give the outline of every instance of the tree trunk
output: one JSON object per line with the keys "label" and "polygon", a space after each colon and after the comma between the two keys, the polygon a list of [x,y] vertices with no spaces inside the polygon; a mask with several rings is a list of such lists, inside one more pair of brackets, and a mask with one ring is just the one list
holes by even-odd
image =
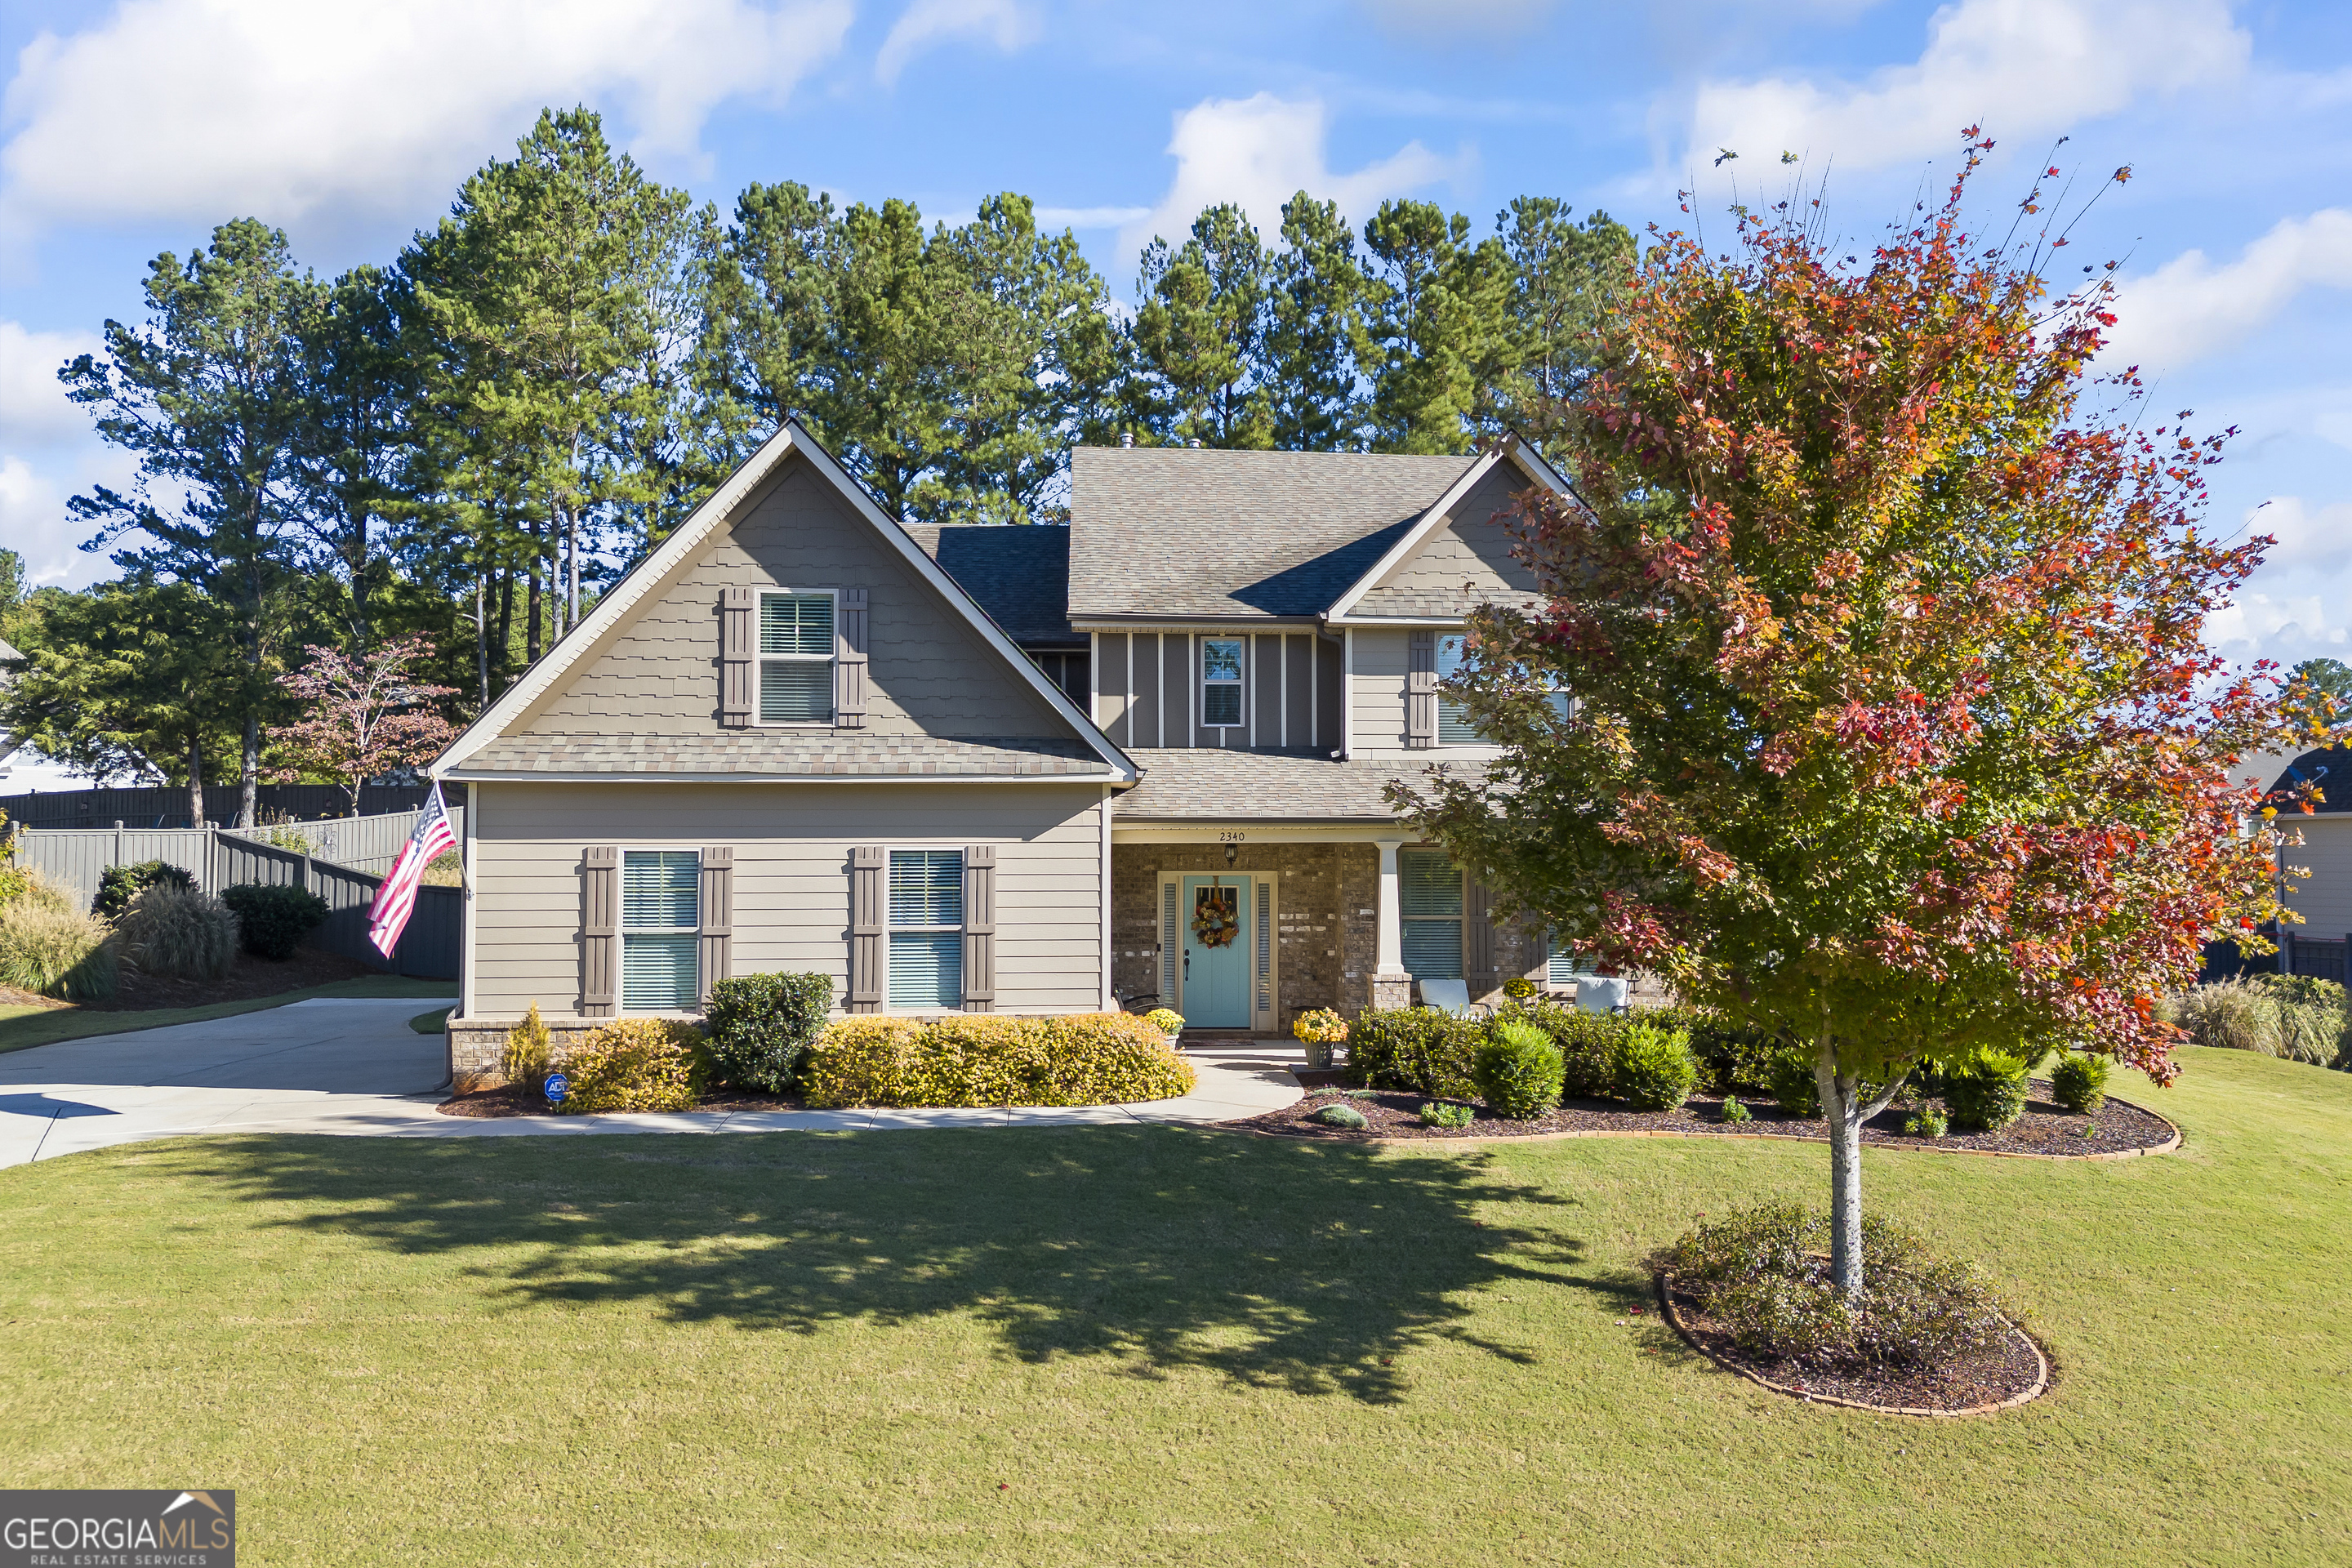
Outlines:
{"label": "tree trunk", "polygon": [[248,712],[245,720],[240,761],[240,805],[236,827],[248,828],[257,826],[257,793],[260,729],[257,713]]}
{"label": "tree trunk", "polygon": [[1831,1236],[1832,1279],[1840,1290],[1851,1298],[1859,1298],[1864,1284],[1863,1248],[1860,1136],[1863,1126],[1885,1109],[1908,1076],[1907,1068],[1894,1072],[1885,1086],[1870,1086],[1858,1074],[1839,1072],[1833,1038],[1825,1034],[1818,1044],[1815,1071],[1822,1114],[1831,1148],[1832,1172]]}
{"label": "tree trunk", "polygon": [[499,674],[502,686],[510,659],[513,603],[513,573],[510,565],[499,569],[499,578],[498,623],[499,635],[497,640]]}
{"label": "tree trunk", "polygon": [[534,664],[540,656],[542,605],[541,568],[544,563],[544,552],[539,523],[534,522],[531,527],[532,552],[528,566],[526,614],[526,665]]}
{"label": "tree trunk", "polygon": [[478,570],[475,585],[475,609],[478,696],[478,712],[488,708],[489,703],[488,647],[485,584],[481,574]]}
{"label": "tree trunk", "polygon": [[205,807],[201,731],[191,731],[188,742],[188,783],[190,805],[190,827],[205,826]]}

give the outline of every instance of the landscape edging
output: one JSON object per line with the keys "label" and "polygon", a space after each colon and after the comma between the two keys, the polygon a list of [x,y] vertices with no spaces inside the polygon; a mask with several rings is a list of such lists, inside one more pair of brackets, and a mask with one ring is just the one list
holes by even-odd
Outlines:
{"label": "landscape edging", "polygon": [[1723,1358],[1694,1337],[1673,1305],[1668,1276],[1662,1271],[1655,1277],[1661,1312],[1685,1343],[1719,1367],[1771,1392],[1803,1402],[1880,1413],[1934,1418],[1963,1417],[1995,1414],[2028,1404],[2049,1391],[2051,1368],[2048,1356],[2032,1332],[2003,1315],[2002,1323],[2024,1339],[2036,1356],[2037,1374],[2032,1386],[2006,1400],[1952,1410],[1881,1405],[1812,1393],[1775,1383],[1753,1370]]}
{"label": "landscape edging", "polygon": [[[1528,1134],[1485,1134],[1446,1139],[1378,1137],[1355,1142],[1391,1147],[1425,1148],[1463,1144],[1520,1143],[1582,1139],[1624,1139],[1649,1138],[1706,1141],[1750,1140],[1786,1143],[1827,1142],[1826,1137],[1777,1133],[1688,1131],[1672,1129],[1577,1129]],[[2162,1114],[2137,1102],[2108,1096],[2109,1100],[2153,1117],[2171,1131],[2166,1142],[2147,1148],[2074,1154],[2058,1154],[1947,1146],[1933,1142],[1864,1143],[1864,1148],[2067,1163],[2105,1163],[2169,1153],[2182,1147],[2183,1136],[2179,1126]],[[1250,1128],[1256,1135],[1296,1139],[1294,1135],[1262,1128]]]}

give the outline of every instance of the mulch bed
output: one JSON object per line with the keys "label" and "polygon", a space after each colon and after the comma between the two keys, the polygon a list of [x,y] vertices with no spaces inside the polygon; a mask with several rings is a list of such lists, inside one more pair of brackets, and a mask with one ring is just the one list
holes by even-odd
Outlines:
{"label": "mulch bed", "polygon": [[2045,1391],[2046,1363],[2025,1331],[2014,1325],[1998,1346],[1934,1369],[1871,1364],[1851,1369],[1813,1367],[1792,1362],[1759,1362],[1745,1355],[1721,1329],[1701,1310],[1693,1297],[1662,1279],[1662,1298],[1672,1310],[1665,1316],[1686,1342],[1724,1366],[1790,1396],[1857,1405],[1874,1409],[1911,1415],[1957,1415],[1979,1412]]}
{"label": "mulch bed", "polygon": [[[1411,1093],[1317,1088],[1293,1106],[1227,1125],[1284,1136],[1345,1141],[1384,1139],[1463,1140],[1602,1132],[1634,1132],[1769,1136],[1825,1141],[1825,1130],[1819,1119],[1789,1116],[1769,1101],[1743,1101],[1752,1119],[1741,1124],[1721,1121],[1721,1096],[1700,1094],[1672,1111],[1640,1111],[1612,1102],[1577,1099],[1529,1121],[1504,1119],[1477,1105],[1474,1121],[1460,1130],[1423,1126],[1417,1114],[1429,1097]],[[2162,1148],[2177,1136],[2165,1118],[2110,1098],[2094,1118],[2066,1111],[2049,1100],[2049,1083],[2037,1079],[2025,1116],[2000,1132],[1949,1132],[1937,1140],[1914,1136],[1902,1131],[1911,1107],[1893,1107],[1864,1126],[1864,1144],[2076,1157]],[[1351,1105],[1368,1119],[1363,1131],[1328,1126],[1307,1119],[1335,1100]]]}
{"label": "mulch bed", "polygon": [[[436,1107],[440,1113],[468,1118],[499,1118],[559,1114],[537,1089],[519,1085],[505,1085],[451,1097]],[[698,1102],[692,1109],[698,1112],[796,1111],[808,1109],[799,1098],[767,1095],[727,1087]]]}
{"label": "mulch bed", "polygon": [[226,976],[215,982],[142,973],[124,965],[117,995],[109,1002],[81,1004],[87,1011],[138,1011],[200,1006],[211,1004],[257,999],[351,979],[381,976],[382,972],[352,959],[306,947],[284,963],[263,960],[239,951]]}
{"label": "mulch bed", "polygon": [[73,1005],[68,1002],[21,990],[11,986],[0,985],[0,1006],[28,1006],[47,1010],[66,1008]]}

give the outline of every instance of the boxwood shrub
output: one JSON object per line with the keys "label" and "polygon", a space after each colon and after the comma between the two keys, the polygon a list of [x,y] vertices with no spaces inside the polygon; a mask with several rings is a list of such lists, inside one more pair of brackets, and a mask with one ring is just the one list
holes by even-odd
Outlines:
{"label": "boxwood shrub", "polygon": [[1499,1116],[1517,1121],[1535,1120],[1560,1102],[1562,1075],[1562,1055],[1547,1033],[1524,1019],[1504,1019],[1494,1024],[1489,1038],[1478,1047],[1474,1056],[1473,1075],[1482,1099]]}
{"label": "boxwood shrub", "polygon": [[1619,1038],[1614,1077],[1615,1097],[1641,1110],[1655,1111],[1675,1109],[1687,1100],[1697,1080],[1698,1068],[1690,1050],[1688,1033],[1682,1029],[1671,1029],[1643,1019],[1629,1022]]}
{"label": "boxwood shrub", "polygon": [[2105,1087],[2110,1072],[2110,1062],[2103,1056],[2068,1052],[2054,1064],[2051,1072],[2053,1099],[2063,1108],[2077,1114],[2094,1115],[2105,1105]]}
{"label": "boxwood shrub", "polygon": [[852,1017],[833,1022],[818,1036],[800,1070],[804,1097],[813,1107],[1077,1106],[1168,1099],[1190,1092],[1198,1080],[1194,1069],[1150,1023],[1123,1012],[1045,1017],[954,1015],[929,1021],[890,1016]]}
{"label": "boxwood shrub", "polygon": [[1768,1088],[1774,1100],[1785,1113],[1803,1117],[1819,1117],[1821,1110],[1814,1054],[1806,1047],[1790,1045],[1777,1049],[1770,1059]]}
{"label": "boxwood shrub", "polygon": [[2028,1100],[2028,1072],[2023,1057],[1982,1049],[1960,1066],[1948,1067],[1943,1076],[1944,1099],[1952,1126],[1968,1131],[2000,1131],[2021,1119]]}
{"label": "boxwood shrub", "polygon": [[1478,1020],[1455,1016],[1431,1007],[1368,1011],[1350,1028],[1346,1077],[1352,1085],[1415,1092],[1433,1099],[1472,1099],[1476,1093],[1472,1067],[1477,1047],[1486,1037],[1486,1026]]}
{"label": "boxwood shrub", "polygon": [[155,886],[169,886],[184,890],[194,890],[197,886],[196,879],[186,870],[159,859],[108,867],[100,875],[98,888],[90,912],[110,921],[124,912],[142,891]]}
{"label": "boxwood shrub", "polygon": [[1548,1034],[1562,1057],[1562,1098],[1607,1099],[1615,1094],[1619,1047],[1629,1023],[1619,1015],[1585,1012],[1544,997],[1517,1007],[1507,1007],[1496,1014],[1498,1022],[1517,1018]]}
{"label": "boxwood shrub", "polygon": [[824,1026],[834,995],[831,975],[820,973],[773,973],[740,976],[714,983],[705,1017],[714,1069],[728,1082],[772,1093],[787,1092],[793,1085],[802,1059]]}
{"label": "boxwood shrub", "polygon": [[305,889],[289,884],[274,885],[247,884],[226,888],[220,898],[236,914],[244,951],[264,959],[281,963],[292,958],[303,937],[325,921],[330,909],[323,900]]}

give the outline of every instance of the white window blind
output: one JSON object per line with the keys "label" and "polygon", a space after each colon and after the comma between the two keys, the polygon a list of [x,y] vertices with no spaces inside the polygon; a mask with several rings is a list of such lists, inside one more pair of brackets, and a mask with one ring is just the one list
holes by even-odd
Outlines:
{"label": "white window blind", "polygon": [[760,606],[760,721],[830,723],[834,716],[835,603],[831,594],[762,593]]}
{"label": "white window blind", "polygon": [[890,854],[888,990],[891,1009],[961,1008],[962,1001],[963,854],[959,850],[894,850]]}
{"label": "white window blind", "polygon": [[1547,962],[1546,979],[1549,986],[1564,987],[1576,983],[1580,978],[1597,973],[1595,962],[1591,954],[1564,948],[1555,937],[1551,942]]}
{"label": "white window blind", "polygon": [[623,855],[621,900],[621,1006],[626,1012],[692,1010],[698,1003],[699,855],[692,850],[626,851]]}
{"label": "white window blind", "polygon": [[1206,727],[1234,727],[1244,723],[1243,688],[1244,646],[1240,639],[1205,638],[1202,641],[1202,725]]}
{"label": "white window blind", "polygon": [[1406,971],[1418,978],[1463,978],[1463,945],[1464,884],[1462,875],[1441,850],[1404,850],[1399,856],[1402,959]]}
{"label": "white window blind", "polygon": [[1465,637],[1458,636],[1440,636],[1435,644],[1435,674],[1442,689],[1438,703],[1438,740],[1440,744],[1481,744],[1485,740],[1471,723],[1463,704],[1443,695],[1442,684],[1458,671],[1463,663]]}

